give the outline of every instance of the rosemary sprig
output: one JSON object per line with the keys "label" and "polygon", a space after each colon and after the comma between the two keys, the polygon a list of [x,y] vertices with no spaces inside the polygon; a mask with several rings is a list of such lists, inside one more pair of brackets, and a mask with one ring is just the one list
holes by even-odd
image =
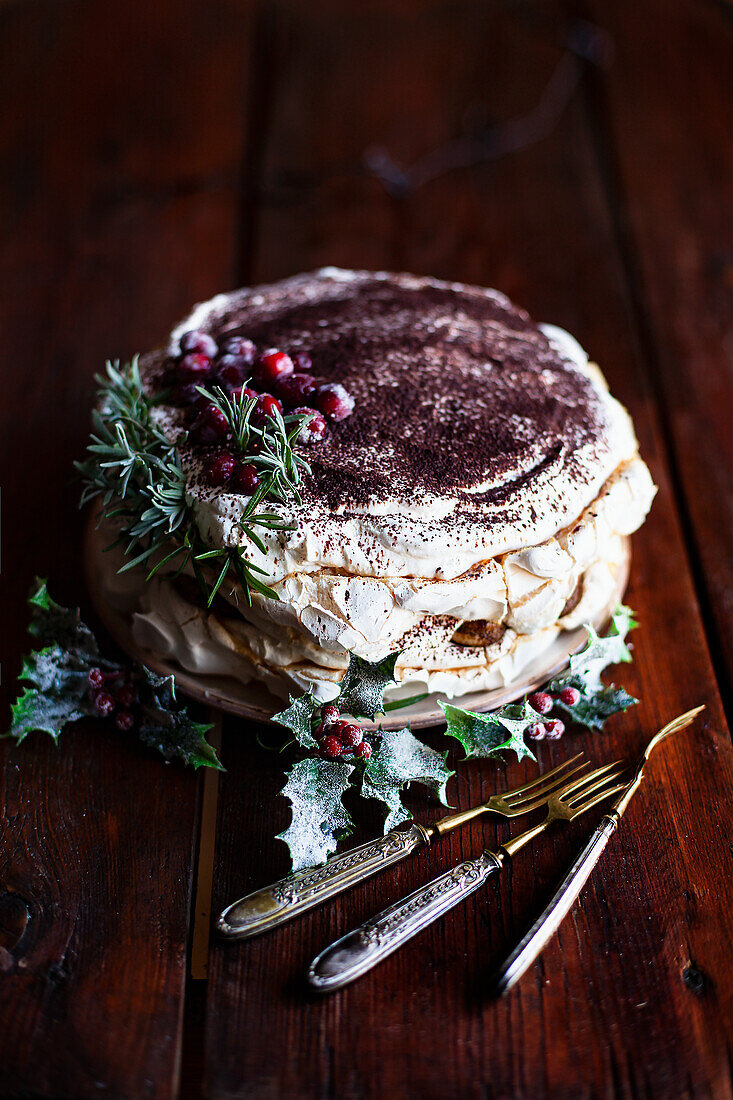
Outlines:
{"label": "rosemary sprig", "polygon": [[[101,502],[101,520],[113,521],[120,533],[112,545],[123,545],[125,560],[120,572],[153,561],[147,579],[176,559],[178,574],[190,563],[208,607],[227,577],[234,575],[250,604],[252,591],[275,600],[278,594],[261,580],[267,571],[246,558],[246,546],[212,549],[203,542],[186,497],[186,479],[177,445],[187,441],[183,431],[175,443],[157,426],[152,411],[157,401],[144,391],[136,356],[130,364],[107,363],[106,375],[97,375],[98,406],[92,414],[93,430],[87,449],[88,459],[75,464],[83,483],[81,506],[98,497]],[[255,399],[242,395],[233,401],[222,388],[215,387],[210,391],[199,389],[226,417],[236,448],[257,470],[262,482],[244,509],[238,523],[247,541],[264,554],[267,548],[258,530],[287,530],[291,524],[274,512],[258,510],[265,497],[300,503],[299,485],[303,473],[310,473],[310,466],[293,448],[306,416],[281,416],[278,412],[261,427],[251,423]]]}

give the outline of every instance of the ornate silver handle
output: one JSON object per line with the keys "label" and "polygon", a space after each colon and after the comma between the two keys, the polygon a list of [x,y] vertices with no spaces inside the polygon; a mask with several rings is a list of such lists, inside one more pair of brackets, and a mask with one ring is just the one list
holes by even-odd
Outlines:
{"label": "ornate silver handle", "polygon": [[428,842],[428,835],[421,825],[414,824],[405,830],[397,829],[377,839],[335,857],[320,867],[304,869],[233,903],[221,913],[217,926],[220,933],[231,939],[245,939],[272,929],[318,905],[409,855],[412,851]]}
{"label": "ornate silver handle", "polygon": [[494,975],[496,992],[504,993],[514,985],[539,955],[556,931],[575,902],[610,838],[617,828],[619,818],[606,815],[600,822],[586,846],[571,867],[546,907],[514,950]]}
{"label": "ornate silver handle", "polygon": [[308,981],[317,991],[326,992],[338,989],[365,973],[388,956],[423,929],[480,887],[490,874],[501,869],[501,860],[493,853],[485,851],[478,859],[462,863],[383,911],[379,914],[332,944],[313,960],[308,973]]}

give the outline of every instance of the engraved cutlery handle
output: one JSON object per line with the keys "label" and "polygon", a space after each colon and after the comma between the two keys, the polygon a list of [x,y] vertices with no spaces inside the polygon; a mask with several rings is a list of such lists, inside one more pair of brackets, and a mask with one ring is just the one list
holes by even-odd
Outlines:
{"label": "engraved cutlery handle", "polygon": [[618,816],[605,815],[602,819],[585,847],[568,871],[563,880],[538,918],[494,976],[495,990],[500,993],[508,991],[519,979],[536,959],[557,930],[579,895],[618,824]]}
{"label": "engraved cutlery handle", "polygon": [[423,929],[480,887],[490,874],[501,869],[500,858],[486,850],[478,859],[462,863],[383,911],[324,950],[312,963],[308,973],[308,981],[317,991],[326,992],[338,989],[366,972],[384,959]]}
{"label": "engraved cutlery handle", "polygon": [[428,835],[421,826],[414,824],[405,830],[396,829],[383,836],[335,857],[322,866],[303,869],[230,905],[222,912],[217,925],[219,932],[231,939],[244,939],[272,929],[318,905],[404,858],[417,848],[428,843]]}

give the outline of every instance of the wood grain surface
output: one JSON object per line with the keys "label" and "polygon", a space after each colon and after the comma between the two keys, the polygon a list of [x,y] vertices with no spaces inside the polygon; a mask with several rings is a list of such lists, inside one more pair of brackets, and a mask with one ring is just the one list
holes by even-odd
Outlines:
{"label": "wood grain surface", "polygon": [[[577,907],[537,964],[502,1002],[489,998],[487,977],[539,909],[593,825],[589,815],[520,855],[511,870],[352,987],[321,1001],[303,987],[304,966],[327,942],[427,879],[507,835],[507,827],[487,820],[277,933],[239,946],[212,941],[207,984],[185,980],[198,838],[197,780],[87,723],[57,750],[39,734],[4,754],[0,835],[0,1095],[48,1097],[495,1097],[507,1100],[614,1097],[731,1097],[733,978],[733,751],[721,700],[730,666],[730,303],[733,22],[723,6],[701,0],[503,5],[494,3],[195,0],[117,5],[39,0],[0,8],[0,154],[3,159],[3,287],[3,703],[26,645],[24,595],[34,573],[46,573],[59,600],[85,604],[79,571],[81,533],[69,470],[84,446],[92,375],[105,358],[153,346],[193,301],[230,287],[328,264],[402,269],[497,286],[534,313],[577,334],[629,408],[660,491],[648,522],[635,537],[629,602],[640,616],[633,663],[617,676],[642,702],[598,736],[570,730],[562,741],[537,747],[542,768],[583,749],[594,763],[634,755],[661,723],[702,701],[704,719],[660,753]],[[212,911],[286,872],[285,848],[272,838],[288,821],[278,760],[256,747],[250,723],[225,718]],[[461,809],[533,773],[530,765],[458,762],[451,800]],[[415,171],[387,189],[368,166],[392,164],[435,177],[414,188]],[[437,807],[417,790],[408,799],[419,821],[438,817]],[[518,119],[512,129],[488,141],[485,128]],[[604,63],[564,55],[567,42]],[[358,841],[379,829],[375,818],[364,820]],[[467,150],[470,165],[440,172]]]}

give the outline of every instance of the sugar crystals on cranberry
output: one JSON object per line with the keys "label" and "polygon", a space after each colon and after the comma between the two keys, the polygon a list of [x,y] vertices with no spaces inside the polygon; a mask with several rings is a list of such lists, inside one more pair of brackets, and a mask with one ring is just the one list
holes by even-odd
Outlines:
{"label": "sugar crystals on cranberry", "polygon": [[270,394],[261,394],[257,399],[255,406],[252,413],[252,421],[257,425],[262,426],[268,418],[275,418],[276,412],[282,414],[283,410],[282,404],[277,398]]}
{"label": "sugar crystals on cranberry", "polygon": [[179,341],[179,347],[182,355],[189,353],[199,353],[211,359],[216,355],[217,349],[216,341],[210,335],[199,330],[190,330],[182,335]]}
{"label": "sugar crystals on cranberry", "polygon": [[205,378],[210,374],[212,362],[211,358],[201,353],[196,352],[187,354],[178,362],[177,369],[177,373],[179,380],[186,381],[199,381]]}
{"label": "sugar crystals on cranberry", "polygon": [[243,337],[229,337],[220,343],[220,354],[222,358],[226,355],[234,355],[241,359],[249,366],[254,362],[256,355],[256,345],[250,340]]}
{"label": "sugar crystals on cranberry", "polygon": [[248,373],[249,367],[246,361],[240,356],[228,353],[217,360],[217,381],[225,386],[235,387],[241,385],[245,380]]}
{"label": "sugar crystals on cranberry", "polygon": [[322,414],[308,407],[299,407],[294,410],[295,415],[308,415],[309,419],[303,423],[297,438],[300,443],[305,444],[309,444],[323,439],[326,433],[327,427],[325,419]]}
{"label": "sugar crystals on cranberry", "polygon": [[327,383],[322,385],[317,389],[313,403],[318,410],[328,419],[332,421],[340,421],[350,416],[354,408],[354,399],[341,383]]}
{"label": "sugar crystals on cranberry", "polygon": [[278,380],[276,387],[278,397],[289,407],[293,407],[304,404],[319,386],[314,377],[307,373],[296,373],[285,376]]}

